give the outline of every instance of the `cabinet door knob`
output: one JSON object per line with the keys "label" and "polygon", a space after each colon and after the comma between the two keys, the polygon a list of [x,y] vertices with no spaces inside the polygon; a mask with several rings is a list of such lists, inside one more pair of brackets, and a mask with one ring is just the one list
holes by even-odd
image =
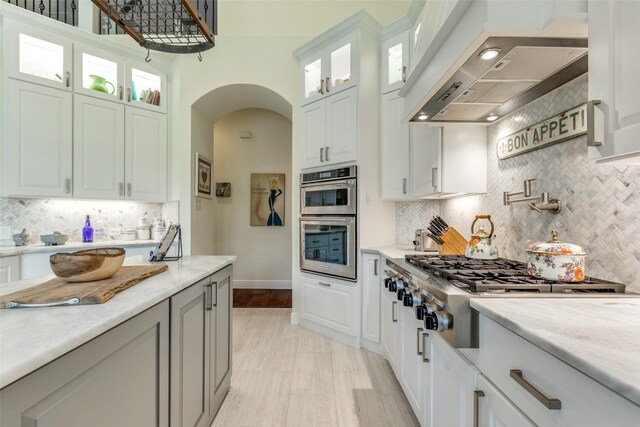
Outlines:
{"label": "cabinet door knob", "polygon": [[65,74],[65,83],[66,87],[70,87],[71,78],[71,74],[68,70]]}
{"label": "cabinet door knob", "polygon": [[402,183],[403,190],[403,194],[406,195],[407,193],[407,178],[403,178],[403,185]]}
{"label": "cabinet door knob", "polygon": [[433,167],[432,170],[432,187],[435,189],[433,190],[437,190],[438,184],[438,169],[437,167]]}
{"label": "cabinet door knob", "polygon": [[402,67],[402,79],[403,83],[406,82],[406,75],[407,67],[406,65]]}
{"label": "cabinet door knob", "polygon": [[132,98],[132,95],[131,88],[127,88],[127,102],[131,102]]}
{"label": "cabinet door knob", "polygon": [[324,162],[324,147],[321,147],[320,150],[320,161],[323,162]]}
{"label": "cabinet door knob", "polygon": [[327,145],[325,148],[325,160],[328,162],[330,160],[329,155],[329,148]]}
{"label": "cabinet door knob", "polygon": [[320,86],[319,90],[320,94],[324,94],[324,79],[321,79],[320,82]]}
{"label": "cabinet door knob", "polygon": [[327,77],[325,79],[326,83],[325,84],[325,89],[327,93],[331,92],[329,91],[330,83],[330,79],[331,78]]}
{"label": "cabinet door knob", "polygon": [[118,88],[118,95],[120,100],[123,100],[124,93],[124,89],[122,85],[121,84]]}

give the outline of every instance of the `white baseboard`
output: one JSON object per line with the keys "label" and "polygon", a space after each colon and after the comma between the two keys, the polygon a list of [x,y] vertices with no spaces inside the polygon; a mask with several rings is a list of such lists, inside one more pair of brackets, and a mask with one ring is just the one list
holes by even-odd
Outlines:
{"label": "white baseboard", "polygon": [[265,280],[233,280],[233,287],[236,289],[292,289],[292,281]]}
{"label": "white baseboard", "polygon": [[356,348],[360,348],[360,341],[358,337],[354,337],[350,335],[332,329],[323,325],[314,322],[301,316],[299,325],[306,328],[348,345]]}

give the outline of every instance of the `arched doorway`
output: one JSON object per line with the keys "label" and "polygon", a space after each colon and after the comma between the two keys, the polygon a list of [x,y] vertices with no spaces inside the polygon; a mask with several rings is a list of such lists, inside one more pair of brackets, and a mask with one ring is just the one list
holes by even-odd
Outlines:
{"label": "arched doorway", "polygon": [[[191,150],[213,161],[212,186],[215,192],[216,183],[229,183],[231,188],[230,197],[196,198],[191,217],[191,244],[192,254],[236,254],[239,260],[234,264],[234,287],[239,288],[279,289],[291,287],[293,207],[292,202],[292,106],[286,99],[268,88],[250,84],[235,84],[218,88],[205,94],[191,106]],[[285,174],[283,227],[250,226],[251,194],[251,173]]]}

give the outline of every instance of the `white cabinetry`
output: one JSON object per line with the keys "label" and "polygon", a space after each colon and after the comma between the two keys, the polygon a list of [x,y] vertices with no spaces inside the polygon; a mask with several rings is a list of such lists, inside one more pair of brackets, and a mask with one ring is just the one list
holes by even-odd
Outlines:
{"label": "white cabinetry", "polygon": [[385,357],[389,362],[394,372],[399,376],[400,335],[400,326],[398,312],[399,307],[395,292],[389,292],[387,288],[381,287],[381,324],[381,335],[382,349]]}
{"label": "white cabinetry", "polygon": [[425,126],[416,124],[411,127],[412,133],[412,145],[411,158],[413,171],[411,189],[413,198],[438,198],[458,195],[487,193],[487,134],[486,127],[477,125],[460,125],[443,127],[441,137],[439,128],[420,127]]}
{"label": "white cabinetry", "polygon": [[302,155],[301,168],[307,168],[324,165],[353,161],[357,159],[357,110],[358,106],[357,87],[302,107],[300,124],[303,141],[301,148]]}
{"label": "white cabinetry", "polygon": [[399,370],[399,381],[404,392],[417,418],[421,420],[425,418],[426,406],[430,402],[426,397],[430,383],[425,381],[423,377],[423,370],[427,367],[423,359],[424,346],[427,340],[423,338],[424,330],[424,322],[416,319],[413,308],[405,307],[399,302],[400,330],[400,351],[399,362],[401,366]]}
{"label": "white cabinetry", "polygon": [[477,365],[481,372],[498,388],[529,418],[537,425],[571,427],[576,426],[621,426],[640,425],[640,407],[539,348],[485,316],[480,315],[480,345],[477,361]]}
{"label": "white cabinetry", "polygon": [[357,284],[327,277],[308,274],[301,274],[300,278],[301,302],[301,315],[303,325],[311,326],[309,322],[327,328],[323,331],[333,330],[350,337],[359,337],[359,306]]}
{"label": "white cabinetry", "polygon": [[589,99],[602,101],[595,109],[603,112],[604,127],[603,134],[596,137],[602,145],[589,147],[589,157],[599,163],[614,162],[625,164],[640,164],[640,82],[638,78],[640,74],[640,55],[638,55],[638,45],[640,41],[640,1],[588,0],[589,22]]}
{"label": "white cabinetry", "polygon": [[476,420],[474,426],[483,427],[500,427],[504,426],[515,427],[533,427],[535,424],[518,408],[498,389],[483,375],[478,375],[478,389],[474,391],[474,420]]}
{"label": "white cabinetry", "polygon": [[357,32],[352,33],[338,39],[308,55],[300,61],[300,69],[302,73],[302,80],[303,84],[301,106],[308,103],[344,90],[357,84],[358,59]]}
{"label": "white cabinetry", "polygon": [[[51,32],[20,22],[4,19],[4,32],[5,36],[3,60],[9,77],[67,91],[72,91],[72,40]],[[39,116],[34,114],[34,118]]]}
{"label": "white cabinetry", "polygon": [[20,256],[9,256],[7,257],[0,257],[0,285],[7,282],[17,281],[21,279],[20,270]]}
{"label": "white cabinetry", "polygon": [[165,115],[157,112],[142,110],[137,108],[127,107],[125,113],[125,175],[126,189],[125,198],[135,200],[161,201],[166,199],[167,185],[167,120]]}
{"label": "white cabinetry", "polygon": [[115,199],[124,198],[125,132],[125,106],[120,103],[99,99],[82,95],[74,95],[74,196],[82,198],[92,198]]}
{"label": "white cabinetry", "polygon": [[166,116],[160,113],[129,107],[119,103],[75,94],[74,119],[74,197],[90,198],[122,199],[159,201],[166,199],[167,138],[166,133]]}
{"label": "white cabinetry", "polygon": [[384,289],[381,282],[381,260],[380,255],[364,253],[362,256],[362,280],[363,284],[362,301],[362,338],[375,343],[380,343],[380,288]]}
{"label": "white cabinetry", "polygon": [[409,142],[410,134],[409,125],[402,123],[404,112],[404,98],[399,97],[397,91],[382,95],[381,120],[381,193],[383,199],[392,200],[401,200],[409,197],[409,191],[410,169],[409,164],[410,153]]}
{"label": "white cabinetry", "polygon": [[476,382],[477,372],[473,365],[436,333],[429,333],[429,339],[426,347],[431,377],[431,391],[426,395],[429,402],[430,416],[426,425],[433,427],[466,427],[472,425],[473,411],[473,393],[476,388]]}
{"label": "white cabinetry", "polygon": [[382,50],[381,54],[382,66],[382,94],[400,89],[406,80],[409,66],[409,32],[405,31],[385,39],[382,43]]}
{"label": "white cabinetry", "polygon": [[67,91],[27,82],[9,79],[7,85],[4,123],[7,127],[4,139],[2,177],[4,194],[12,196],[56,197],[71,197],[72,173],[72,94]]}

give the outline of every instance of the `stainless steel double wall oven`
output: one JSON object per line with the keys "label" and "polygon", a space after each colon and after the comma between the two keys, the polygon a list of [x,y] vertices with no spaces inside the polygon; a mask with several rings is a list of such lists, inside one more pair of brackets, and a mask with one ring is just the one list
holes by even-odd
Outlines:
{"label": "stainless steel double wall oven", "polygon": [[304,173],[300,177],[300,266],[301,270],[355,281],[357,274],[357,188],[356,165],[336,169]]}

